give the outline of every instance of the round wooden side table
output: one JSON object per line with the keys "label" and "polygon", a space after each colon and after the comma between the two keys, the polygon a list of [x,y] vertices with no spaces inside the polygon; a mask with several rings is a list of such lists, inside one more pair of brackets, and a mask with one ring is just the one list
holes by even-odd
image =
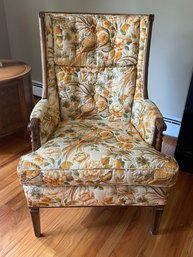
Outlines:
{"label": "round wooden side table", "polygon": [[32,68],[27,64],[23,62],[19,61],[11,60],[4,60],[0,59],[0,137],[13,133],[19,130],[27,131],[27,125],[29,121],[30,114],[34,105],[31,77],[30,73]]}

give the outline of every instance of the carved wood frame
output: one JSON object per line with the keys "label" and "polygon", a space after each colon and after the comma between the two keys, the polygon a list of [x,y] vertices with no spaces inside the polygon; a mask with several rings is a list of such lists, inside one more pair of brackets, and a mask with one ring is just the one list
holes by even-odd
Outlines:
{"label": "carved wood frame", "polygon": [[41,145],[40,134],[40,120],[36,118],[32,118],[29,123],[28,125],[28,129],[30,132],[31,141],[32,147],[32,151],[36,151]]}
{"label": "carved wood frame", "polygon": [[[42,78],[43,86],[42,99],[46,99],[48,98],[47,82],[47,67],[46,62],[47,58],[46,51],[45,29],[45,21],[44,23],[45,14],[44,12],[40,12],[39,15],[39,23],[40,43],[41,53],[42,73]],[[38,149],[41,145],[40,134],[40,119],[36,118],[32,118],[29,123],[28,126],[28,130],[30,131],[31,135],[32,151],[34,151]]]}
{"label": "carved wood frame", "polygon": [[[144,99],[149,99],[148,94],[148,76],[149,62],[150,50],[152,34],[152,30],[154,18],[154,15],[150,15],[149,18],[148,37],[146,49],[145,58],[145,64],[144,71],[145,69],[144,76]],[[162,144],[163,138],[163,131],[165,131],[167,127],[163,119],[164,118],[157,118],[155,121],[155,128],[153,142],[152,144],[155,149],[159,151],[161,151]]]}
{"label": "carved wood frame", "polygon": [[152,144],[156,150],[161,151],[162,144],[163,140],[163,131],[165,131],[167,127],[163,119],[164,118],[157,118],[155,122],[155,130],[154,135],[153,144]]}

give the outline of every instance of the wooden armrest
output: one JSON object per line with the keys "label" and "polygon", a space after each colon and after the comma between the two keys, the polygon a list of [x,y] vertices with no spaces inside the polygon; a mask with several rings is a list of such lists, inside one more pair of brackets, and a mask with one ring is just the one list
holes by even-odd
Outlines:
{"label": "wooden armrest", "polygon": [[167,128],[167,127],[163,119],[164,118],[157,118],[155,121],[155,132],[154,136],[153,145],[154,146],[156,150],[161,151],[162,144],[163,138],[163,130],[164,132]]}
{"label": "wooden armrest", "polygon": [[30,131],[31,135],[32,151],[34,151],[38,149],[41,145],[40,136],[40,128],[39,130],[40,120],[37,118],[32,118],[29,123],[28,126],[28,130]]}
{"label": "wooden armrest", "polygon": [[157,118],[155,122],[156,127],[158,131],[162,131],[162,132],[166,130],[167,128],[166,124],[163,119],[164,118]]}

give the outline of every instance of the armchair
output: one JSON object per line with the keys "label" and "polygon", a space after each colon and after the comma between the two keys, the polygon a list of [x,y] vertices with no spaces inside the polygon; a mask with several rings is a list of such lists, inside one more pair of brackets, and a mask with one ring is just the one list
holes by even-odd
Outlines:
{"label": "armchair", "polygon": [[154,221],[152,229],[153,234],[157,233],[163,208],[167,201],[170,188],[175,184],[178,173],[178,166],[173,157],[167,156],[160,152],[163,134],[166,127],[161,114],[155,104],[148,99],[147,86],[148,65],[153,15],[83,14],[40,12],[40,27],[43,79],[43,96],[32,112],[29,126],[32,142],[32,152],[21,157],[17,170],[27,201],[30,210],[35,234],[38,238],[41,234],[40,227],[39,208],[44,207],[102,206],[149,206],[154,207]]}

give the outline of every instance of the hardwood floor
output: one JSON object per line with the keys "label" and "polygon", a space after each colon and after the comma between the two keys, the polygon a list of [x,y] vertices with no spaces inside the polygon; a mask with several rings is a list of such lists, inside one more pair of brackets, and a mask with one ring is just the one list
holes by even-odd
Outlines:
{"label": "hardwood floor", "polygon": [[[180,173],[176,186],[172,188],[168,204],[165,208],[160,228],[160,234],[156,236],[152,236],[149,232],[152,219],[152,208],[123,207],[79,208],[55,209],[41,209],[41,225],[44,236],[38,239],[34,236],[30,217],[23,192],[18,180],[16,173],[16,168],[18,161],[20,155],[30,150],[30,143],[25,141],[23,135],[19,133],[17,135],[11,136],[0,140],[0,256],[23,257],[67,257],[130,257],[193,257],[193,175],[186,173]],[[172,155],[175,147],[176,139],[165,137],[164,142],[163,151]]]}

